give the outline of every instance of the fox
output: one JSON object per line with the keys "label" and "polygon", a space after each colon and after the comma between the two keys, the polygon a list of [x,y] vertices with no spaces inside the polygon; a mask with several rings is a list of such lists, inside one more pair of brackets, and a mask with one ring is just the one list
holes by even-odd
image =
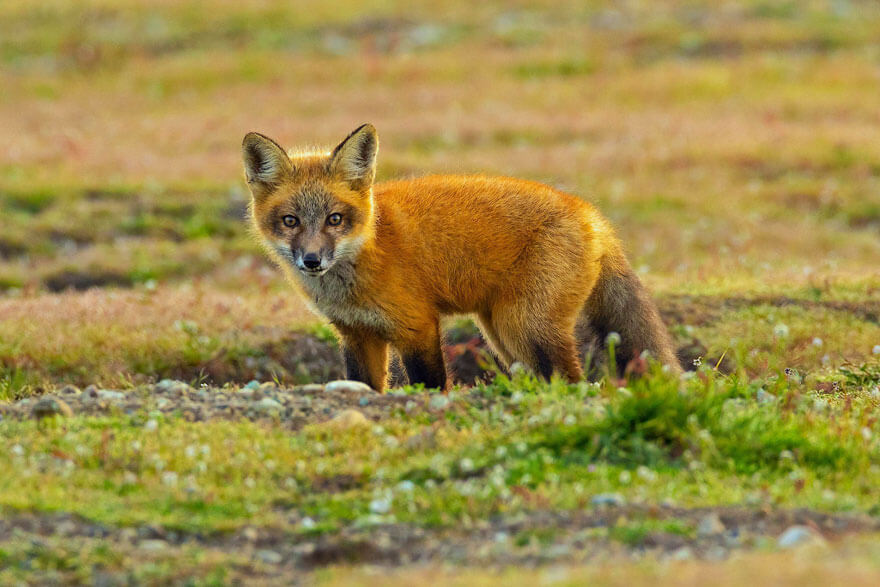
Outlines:
{"label": "fox", "polygon": [[556,374],[574,383],[584,376],[578,350],[587,339],[602,341],[616,333],[614,350],[619,368],[646,352],[672,370],[679,370],[669,335],[650,296],[631,267],[610,223],[587,201],[544,184],[521,179],[480,175],[439,175],[375,182],[379,139],[374,125],[362,124],[333,149],[285,149],[264,134],[249,132],[242,143],[245,178],[252,196],[248,209],[253,233],[309,306],[331,323],[339,335],[346,377],[383,392],[388,380],[389,348],[396,350],[410,383],[447,390],[450,385],[442,351],[441,317],[452,314],[472,314],[491,349],[505,367],[520,362],[544,380]]}

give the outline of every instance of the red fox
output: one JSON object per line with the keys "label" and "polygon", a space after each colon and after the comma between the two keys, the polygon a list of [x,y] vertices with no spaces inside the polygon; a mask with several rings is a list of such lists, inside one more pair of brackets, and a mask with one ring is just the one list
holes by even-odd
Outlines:
{"label": "red fox", "polygon": [[675,371],[679,369],[667,332],[652,301],[628,263],[611,226],[590,203],[542,184],[518,179],[477,176],[431,176],[415,179],[374,183],[379,138],[373,125],[363,124],[330,152],[294,151],[288,153],[274,141],[253,131],[243,138],[243,156],[247,182],[253,197],[250,206],[253,228],[264,246],[302,296],[334,325],[340,334],[347,378],[367,383],[380,393],[386,387],[390,345],[399,353],[410,383],[445,389],[449,385],[441,347],[440,316],[448,314],[474,314],[492,349],[506,366],[518,360],[546,379],[556,372],[575,382],[583,376],[578,351],[580,339],[618,333],[617,364],[622,366],[645,350]]}

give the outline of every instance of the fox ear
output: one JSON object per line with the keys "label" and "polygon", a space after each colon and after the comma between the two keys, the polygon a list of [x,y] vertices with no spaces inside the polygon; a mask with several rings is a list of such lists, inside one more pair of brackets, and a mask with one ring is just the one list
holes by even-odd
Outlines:
{"label": "fox ear", "polygon": [[364,124],[356,129],[334,149],[331,155],[330,169],[332,173],[336,174],[349,183],[353,190],[360,191],[369,189],[373,182],[375,175],[376,158],[378,149],[378,138],[376,130],[372,124]]}
{"label": "fox ear", "polygon": [[291,170],[292,166],[289,158],[282,147],[267,137],[255,132],[250,132],[244,138],[242,145],[242,151],[247,182],[255,199],[265,196],[280,183],[284,176]]}

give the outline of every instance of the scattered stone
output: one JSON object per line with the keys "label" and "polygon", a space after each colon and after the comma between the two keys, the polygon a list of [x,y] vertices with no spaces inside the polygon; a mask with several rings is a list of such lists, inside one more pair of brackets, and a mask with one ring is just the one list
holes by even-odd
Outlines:
{"label": "scattered stone", "polygon": [[776,396],[767,392],[763,389],[759,389],[756,395],[757,402],[763,404],[768,404],[775,403],[777,399]]}
{"label": "scattered stone", "polygon": [[617,493],[609,493],[605,494],[598,494],[592,497],[591,504],[595,506],[621,506],[625,504],[625,500],[621,494]]}
{"label": "scattered stone", "polygon": [[73,412],[69,405],[59,398],[53,397],[44,397],[37,401],[31,410],[34,418],[41,419],[55,416],[68,417],[73,416]]}
{"label": "scattered stone", "polygon": [[98,395],[99,389],[94,385],[89,385],[84,389],[83,393],[90,397],[94,398],[98,397]]}
{"label": "scattered stone", "polygon": [[255,553],[255,558],[263,563],[275,565],[281,563],[283,559],[282,555],[276,551],[270,550],[257,550]]}
{"label": "scattered stone", "polygon": [[265,397],[254,403],[252,407],[253,410],[259,413],[266,414],[276,414],[283,410],[283,405],[279,402],[271,398]]}
{"label": "scattered stone", "polygon": [[369,405],[369,398],[367,397],[363,397],[358,401],[359,405],[363,407]]}
{"label": "scattered stone", "polygon": [[265,394],[274,393],[279,389],[274,382],[265,382],[259,386],[258,390]]}
{"label": "scattered stone", "polygon": [[142,540],[138,545],[140,549],[148,551],[153,552],[164,550],[168,547],[168,543],[166,541],[158,539],[148,539],[146,540]]}
{"label": "scattered stone", "polygon": [[808,526],[800,525],[793,525],[786,529],[777,539],[777,545],[783,549],[788,549],[810,545],[824,545],[826,540],[815,530]]}
{"label": "scattered stone", "polygon": [[370,502],[369,507],[371,512],[377,514],[387,514],[391,509],[391,504],[389,500],[385,499],[375,499]]}
{"label": "scattered stone", "polygon": [[337,414],[333,419],[329,421],[329,424],[345,429],[351,428],[368,424],[369,422],[362,412],[354,409],[346,409]]}
{"label": "scattered stone", "polygon": [[335,380],[328,383],[324,386],[324,391],[330,393],[330,392],[353,393],[368,393],[373,391],[371,387],[363,382],[348,380]]}
{"label": "scattered stone", "polygon": [[194,391],[192,387],[186,383],[177,380],[163,379],[154,386],[154,390],[159,393],[163,393],[177,396],[178,397],[182,397],[185,395]]}
{"label": "scattered stone", "polygon": [[259,534],[256,528],[252,527],[247,527],[243,529],[242,534],[243,537],[250,542],[256,542],[259,538]]}
{"label": "scattered stone", "polygon": [[254,390],[259,388],[260,386],[260,382],[256,380],[250,380],[244,387],[244,389]]}
{"label": "scattered stone", "polygon": [[319,393],[324,391],[324,385],[320,384],[306,384],[295,388],[295,391],[305,394],[310,394]]}
{"label": "scattered stone", "polygon": [[704,537],[722,534],[727,528],[716,513],[711,513],[702,517],[698,523],[697,534],[700,537]]}
{"label": "scattered stone", "polygon": [[82,393],[79,388],[73,385],[68,384],[62,387],[59,391],[60,394],[65,395],[78,395]]}
{"label": "scattered stone", "polygon": [[111,390],[97,390],[97,398],[104,400],[121,400],[125,398],[125,394],[122,392]]}

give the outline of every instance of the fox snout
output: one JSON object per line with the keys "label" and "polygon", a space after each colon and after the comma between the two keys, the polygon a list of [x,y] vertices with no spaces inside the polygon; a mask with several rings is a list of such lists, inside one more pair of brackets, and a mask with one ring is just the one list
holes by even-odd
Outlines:
{"label": "fox snout", "polygon": [[332,265],[333,253],[320,249],[316,251],[307,251],[303,249],[297,249],[292,251],[296,266],[303,273],[309,275],[319,275],[325,272]]}

